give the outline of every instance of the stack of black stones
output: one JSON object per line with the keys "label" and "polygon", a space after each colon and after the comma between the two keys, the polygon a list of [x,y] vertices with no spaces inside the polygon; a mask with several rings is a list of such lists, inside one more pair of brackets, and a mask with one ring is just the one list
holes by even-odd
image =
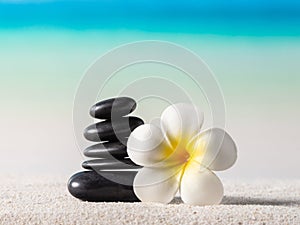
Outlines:
{"label": "stack of black stones", "polygon": [[87,170],[75,174],[69,179],[68,186],[69,192],[75,197],[85,201],[91,201],[95,202],[104,201],[119,201],[128,202],[139,201],[135,195],[132,187],[134,178],[139,167],[132,162],[128,157],[126,143],[131,132],[137,127],[144,124],[143,120],[137,117],[127,115],[135,110],[136,106],[136,102],[132,99],[127,97],[120,97],[102,101],[92,106],[90,110],[90,115],[94,118],[104,120],[91,125],[86,128],[84,132],[84,136],[87,140],[98,143],[89,147],[84,150],[84,155],[93,159],[83,162],[82,167]]}

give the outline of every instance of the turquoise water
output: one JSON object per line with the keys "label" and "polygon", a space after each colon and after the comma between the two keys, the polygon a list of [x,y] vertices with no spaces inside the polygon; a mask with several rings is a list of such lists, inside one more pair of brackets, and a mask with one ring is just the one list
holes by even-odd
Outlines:
{"label": "turquoise water", "polygon": [[119,29],[125,29],[149,31],[153,32],[194,33],[208,34],[231,35],[272,36],[296,36],[300,34],[300,6],[299,1],[293,0],[284,1],[280,0],[274,1],[229,1],[216,0],[210,1],[160,1],[156,0],[148,1],[144,0],[140,1],[135,0],[125,1],[118,0],[110,1],[101,0],[97,1],[93,0],[83,1],[78,0],[72,1],[65,0],[47,1],[21,0],[23,1],[4,1],[0,2],[0,28],[5,29],[32,27],[68,28],[77,30],[100,29],[110,30]]}

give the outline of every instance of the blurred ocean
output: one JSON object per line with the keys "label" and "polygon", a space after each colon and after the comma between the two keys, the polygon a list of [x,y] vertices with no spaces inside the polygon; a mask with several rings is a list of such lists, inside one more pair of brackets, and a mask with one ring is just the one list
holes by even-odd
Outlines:
{"label": "blurred ocean", "polygon": [[[231,170],[221,173],[222,177],[241,178],[271,177],[292,178],[299,177],[300,140],[298,136],[300,124],[300,89],[300,74],[299,70],[300,50],[300,2],[291,0],[259,1],[201,1],[145,1],[123,1],[119,0],[81,1],[6,0],[0,2],[0,119],[1,151],[0,168],[3,173],[51,173],[68,175],[79,169],[82,157],[76,145],[72,125],[72,106],[77,87],[85,71],[97,58],[113,48],[129,42],[145,40],[160,40],[173,42],[194,51],[209,65],[219,82],[224,94],[227,111],[227,129],[236,141],[239,148],[239,158],[236,165]],[[156,68],[142,67],[133,71],[143,73],[156,74],[160,71]],[[116,83],[116,90],[127,84],[126,70]],[[173,72],[165,70],[165,74]]]}

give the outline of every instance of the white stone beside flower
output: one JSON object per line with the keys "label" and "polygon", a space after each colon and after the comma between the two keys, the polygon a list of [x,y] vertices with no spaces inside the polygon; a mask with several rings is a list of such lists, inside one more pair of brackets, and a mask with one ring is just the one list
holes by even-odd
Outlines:
{"label": "white stone beside flower", "polygon": [[236,146],[233,140],[224,130],[217,128],[213,128],[200,133],[200,130],[203,123],[203,114],[195,105],[184,103],[179,103],[167,107],[162,114],[159,125],[149,124],[141,125],[132,132],[128,140],[127,147],[128,154],[131,160],[137,164],[144,167],[136,174],[133,186],[136,195],[142,202],[152,202],[169,203],[174,197],[179,190],[183,202],[196,205],[204,205],[219,204],[223,196],[223,185],[213,171],[219,171],[227,169],[235,163],[237,156]]}

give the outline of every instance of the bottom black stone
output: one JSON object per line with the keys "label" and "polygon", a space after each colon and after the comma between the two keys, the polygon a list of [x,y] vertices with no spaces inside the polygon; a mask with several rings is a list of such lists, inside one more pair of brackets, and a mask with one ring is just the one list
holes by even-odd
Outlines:
{"label": "bottom black stone", "polygon": [[[135,171],[103,171],[99,174],[94,171],[83,171],[73,175],[69,180],[68,185],[68,189],[71,194],[76,198],[86,201],[99,202],[103,201],[108,202],[116,202],[120,201],[125,202],[135,202],[140,200],[135,196],[132,185],[134,178],[137,172]],[[123,184],[120,184],[110,180],[119,181]],[[103,176],[99,175],[102,174]]]}

